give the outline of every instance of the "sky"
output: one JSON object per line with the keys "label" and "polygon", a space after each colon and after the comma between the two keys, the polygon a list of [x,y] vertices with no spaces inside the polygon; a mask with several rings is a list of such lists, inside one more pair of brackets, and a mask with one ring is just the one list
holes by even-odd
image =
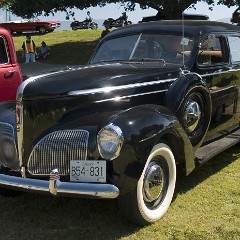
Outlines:
{"label": "sky", "polygon": [[[124,8],[117,4],[109,4],[106,6],[101,8],[99,7],[92,7],[88,9],[84,10],[80,10],[76,9],[75,14],[75,18],[78,20],[84,20],[87,11],[90,11],[93,19],[106,19],[111,17],[114,18],[118,18],[124,12]],[[209,6],[205,3],[201,3],[195,4],[196,10],[190,9],[185,10],[185,13],[189,13],[204,14],[208,15],[212,21],[227,18],[231,18],[233,11],[238,7],[233,7],[229,8],[223,5],[217,5],[213,7],[213,12],[208,9]],[[138,6],[135,11],[131,12],[127,12],[128,19],[134,23],[141,21],[142,17],[156,15],[157,11],[154,9],[148,9],[142,10]],[[51,15],[48,17],[40,16],[39,19],[44,20],[59,20],[64,21],[67,14],[63,12],[59,12],[53,16]],[[5,12],[1,10],[0,15],[0,22],[5,22]],[[11,16],[11,20],[17,20],[21,18],[15,16]]]}
{"label": "sky", "polygon": [[[233,7],[229,8],[223,5],[217,5],[213,8],[213,12],[209,10],[209,6],[205,3],[199,3],[195,5],[196,9],[196,10],[192,9],[188,9],[183,12],[188,13],[205,14],[210,17],[210,20],[214,20],[213,21],[225,18],[229,18],[231,17],[233,12],[237,7]],[[96,19],[100,19],[110,17],[116,18],[116,16],[120,16],[124,9],[123,7],[120,7],[116,4],[109,4],[109,5],[103,8],[89,8],[90,13],[91,11],[91,16]],[[147,16],[156,15],[157,11],[154,9],[150,9],[142,10],[138,7],[135,12],[127,12],[128,18],[131,22],[136,22],[140,21],[143,17]],[[76,19],[79,15],[79,18],[84,18],[87,10],[86,11],[82,10],[84,11],[80,11],[76,12]]]}

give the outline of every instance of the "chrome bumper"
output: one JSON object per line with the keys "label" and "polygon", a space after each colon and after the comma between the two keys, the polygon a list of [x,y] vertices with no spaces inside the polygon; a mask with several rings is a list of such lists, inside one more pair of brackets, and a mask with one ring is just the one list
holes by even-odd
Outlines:
{"label": "chrome bumper", "polygon": [[34,192],[49,194],[60,196],[78,197],[93,198],[117,198],[119,194],[119,190],[116,186],[109,184],[85,183],[65,182],[61,182],[57,171],[53,170],[50,175],[50,180],[44,180],[25,178],[0,174],[0,186],[6,188],[23,191],[27,191]]}

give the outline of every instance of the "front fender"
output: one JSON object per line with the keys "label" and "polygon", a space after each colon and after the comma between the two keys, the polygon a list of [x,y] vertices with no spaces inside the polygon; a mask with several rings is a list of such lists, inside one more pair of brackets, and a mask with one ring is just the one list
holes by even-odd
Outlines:
{"label": "front fender", "polygon": [[[112,161],[113,167],[113,176],[111,180],[120,190],[122,195],[126,193],[135,187],[141,175],[148,157],[153,147],[160,142],[171,141],[167,143],[179,157],[179,159],[176,158],[180,163],[185,161],[189,173],[194,167],[194,159],[190,141],[181,127],[178,121],[169,110],[161,106],[155,105],[143,105],[135,107],[116,115],[110,119],[109,124],[112,123],[120,127],[123,132],[124,138],[124,143],[119,157]],[[182,152],[180,154],[176,152]]]}

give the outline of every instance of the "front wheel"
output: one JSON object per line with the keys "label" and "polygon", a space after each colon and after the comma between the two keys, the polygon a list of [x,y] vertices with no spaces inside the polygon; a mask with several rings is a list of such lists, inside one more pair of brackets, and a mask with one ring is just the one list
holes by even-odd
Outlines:
{"label": "front wheel", "polygon": [[147,160],[145,167],[136,187],[131,191],[125,195],[119,198],[119,205],[120,209],[127,218],[131,221],[137,224],[143,225],[147,225],[155,222],[163,217],[167,211],[171,203],[174,192],[176,180],[176,169],[175,160],[172,152],[170,148],[165,144],[162,143],[155,146],[151,152]]}
{"label": "front wheel", "polygon": [[38,28],[39,33],[42,34],[46,33],[46,29],[42,26]]}
{"label": "front wheel", "polygon": [[91,26],[92,31],[93,30],[96,30],[98,27],[99,26],[95,23],[94,22]]}

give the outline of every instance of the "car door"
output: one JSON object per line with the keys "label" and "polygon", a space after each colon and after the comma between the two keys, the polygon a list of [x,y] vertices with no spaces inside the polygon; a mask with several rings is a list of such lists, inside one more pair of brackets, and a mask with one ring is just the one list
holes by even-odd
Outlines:
{"label": "car door", "polygon": [[207,138],[217,137],[231,130],[235,127],[236,123],[236,110],[238,94],[238,90],[236,86],[236,75],[239,75],[239,71],[233,71],[232,66],[230,60],[230,56],[226,38],[224,34],[210,34],[201,39],[200,46],[197,58],[197,64],[200,71],[203,79],[206,83],[210,91],[212,104],[212,116]]}
{"label": "car door", "polygon": [[19,75],[19,71],[17,71],[16,66],[12,65],[11,62],[10,52],[6,43],[6,39],[2,36],[0,34],[0,102],[11,100],[15,100],[16,98],[16,92],[19,85],[21,81],[21,77]]}

